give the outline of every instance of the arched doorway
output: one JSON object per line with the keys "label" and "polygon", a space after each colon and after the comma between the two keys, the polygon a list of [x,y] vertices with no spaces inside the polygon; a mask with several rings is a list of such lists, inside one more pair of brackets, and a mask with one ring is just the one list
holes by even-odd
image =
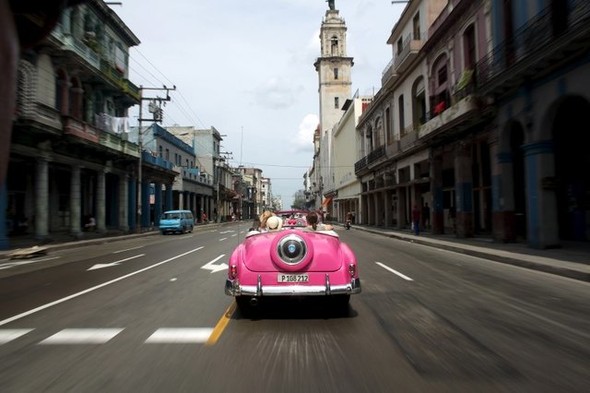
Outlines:
{"label": "arched doorway", "polygon": [[590,126],[585,119],[585,114],[590,113],[590,103],[581,97],[566,97],[558,106],[552,128],[552,135],[554,143],[558,222],[560,240],[588,241],[588,222],[587,217],[590,213],[590,162],[590,155],[588,148],[590,141]]}

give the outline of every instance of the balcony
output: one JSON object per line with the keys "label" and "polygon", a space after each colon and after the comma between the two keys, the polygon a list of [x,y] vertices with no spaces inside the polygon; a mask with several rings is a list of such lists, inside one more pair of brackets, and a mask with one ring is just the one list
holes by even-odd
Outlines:
{"label": "balcony", "polygon": [[[418,138],[422,138],[436,134],[439,134],[452,127],[456,127],[460,123],[469,118],[481,118],[480,100],[475,96],[469,95],[459,101],[428,121],[419,128],[416,133]],[[465,122],[466,126],[470,122]]]}
{"label": "balcony", "polygon": [[423,41],[414,39],[409,35],[404,41],[402,46],[402,50],[398,53],[394,60],[395,73],[400,74],[404,73],[413,63],[418,56],[421,49],[423,45]]}
{"label": "balcony", "polygon": [[382,158],[386,158],[386,149],[384,145],[382,145],[371,151],[367,157],[367,164],[369,167],[373,167],[380,163],[382,160]]}
{"label": "balcony", "polygon": [[62,45],[61,49],[65,51],[70,51],[75,53],[81,58],[89,65],[96,70],[100,70],[100,64],[101,64],[99,55],[82,41],[69,34],[65,34],[59,29],[54,29],[51,34],[54,38],[58,40]]}
{"label": "balcony", "polygon": [[112,66],[110,62],[104,59],[100,60],[100,70],[103,75],[112,83],[118,87],[123,92],[127,94],[131,97],[138,102],[141,100],[140,89],[127,79],[125,79],[121,73],[114,68]]}
{"label": "balcony", "polygon": [[363,174],[368,167],[368,163],[367,156],[364,157],[356,162],[355,165],[355,173],[357,176]]}
{"label": "balcony", "polygon": [[477,64],[475,70],[475,79],[478,92],[484,94],[504,94],[515,90],[527,80],[540,78],[554,70],[562,64],[584,55],[590,47],[590,2],[586,0],[572,0],[567,7],[565,21],[560,24],[556,22],[550,8],[545,9],[515,32],[511,38],[497,46],[481,60]]}
{"label": "balcony", "polygon": [[394,59],[392,59],[388,64],[382,74],[381,82],[382,84],[382,88],[385,89],[391,88],[396,82],[399,78],[399,74],[397,73],[395,68],[394,65]]}
{"label": "balcony", "polygon": [[172,171],[173,167],[172,163],[166,160],[161,157],[153,156],[150,152],[146,151],[142,151],[142,162],[150,164]]}
{"label": "balcony", "polygon": [[82,141],[98,144],[100,139],[98,129],[87,124],[79,120],[69,117],[63,117],[64,131],[64,135],[68,135],[78,139]]}

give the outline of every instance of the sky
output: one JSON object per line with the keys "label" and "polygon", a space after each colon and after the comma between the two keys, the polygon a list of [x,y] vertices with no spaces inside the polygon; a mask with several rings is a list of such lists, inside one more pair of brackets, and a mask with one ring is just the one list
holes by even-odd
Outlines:
{"label": "sky", "polygon": [[[142,43],[130,50],[129,79],[138,86],[159,88],[176,86],[176,90],[170,92],[171,99],[164,108],[163,126],[179,125],[200,128],[215,127],[223,136],[222,151],[229,153],[231,166],[242,165],[261,169],[264,177],[270,178],[273,196],[281,196],[285,208],[290,207],[295,193],[303,188],[303,176],[313,163],[313,133],[319,122],[318,76],[313,65],[320,54],[319,30],[329,4],[324,0],[122,0],[120,5],[109,5]],[[335,0],[335,7],[347,24],[347,55],[353,59],[351,95],[358,90],[361,95],[375,94],[379,90],[382,72],[391,59],[391,47],[386,42],[405,5],[391,4],[391,0]],[[132,126],[137,120],[139,106],[130,110]],[[163,92],[145,90],[144,96],[166,96]]]}

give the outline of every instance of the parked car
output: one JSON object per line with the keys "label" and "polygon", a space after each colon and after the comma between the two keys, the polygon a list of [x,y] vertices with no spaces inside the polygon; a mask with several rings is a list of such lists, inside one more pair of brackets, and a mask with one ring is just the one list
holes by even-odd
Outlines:
{"label": "parked car", "polygon": [[[347,310],[350,296],[361,292],[361,287],[356,256],[352,249],[342,241],[336,231],[314,231],[304,225],[290,225],[267,231],[251,231],[232,253],[229,260],[228,275],[225,286],[225,293],[230,296],[234,296],[238,306],[242,312],[246,313],[259,304],[264,298],[278,296],[327,297],[334,306]],[[271,228],[277,227],[271,222]]]}
{"label": "parked car", "polygon": [[189,210],[171,210],[169,211],[165,211],[161,216],[159,222],[159,229],[162,234],[173,233],[181,233],[192,232],[194,227],[194,218],[192,212]]}

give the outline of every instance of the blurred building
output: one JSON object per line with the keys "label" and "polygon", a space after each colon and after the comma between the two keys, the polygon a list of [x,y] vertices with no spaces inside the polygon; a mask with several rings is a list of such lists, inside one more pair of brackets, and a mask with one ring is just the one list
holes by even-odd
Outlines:
{"label": "blurred building", "polygon": [[[0,192],[0,196],[7,208],[7,226],[0,229],[0,237],[19,232],[33,233],[39,240],[50,240],[53,232],[66,232],[75,237],[83,236],[84,225],[90,217],[95,217],[97,231],[132,231],[151,223],[138,221],[138,216],[149,217],[149,204],[142,206],[138,199],[139,187],[147,187],[152,182],[171,185],[176,174],[169,162],[150,160],[147,153],[141,152],[137,143],[129,140],[128,108],[141,103],[141,91],[128,78],[129,48],[139,44],[139,40],[103,1],[93,0],[64,11],[60,22],[49,37],[35,47],[23,53],[19,64],[17,100],[6,192]],[[139,164],[144,153],[143,171],[139,171]]]}
{"label": "blurred building", "polygon": [[[529,2],[489,0],[410,0],[387,40],[392,50],[392,58],[382,75],[382,86],[364,111],[357,126],[355,173],[362,185],[359,220],[361,224],[409,229],[414,204],[423,209],[422,223],[435,234],[454,233],[462,238],[486,234],[501,242],[523,241],[536,248],[560,247],[564,240],[590,241],[590,190],[589,155],[584,152],[590,139],[587,124],[582,118],[590,103],[590,44],[590,2],[579,0]],[[329,154],[330,144],[323,142],[317,147],[316,154]],[[314,168],[321,160],[314,155]]]}

